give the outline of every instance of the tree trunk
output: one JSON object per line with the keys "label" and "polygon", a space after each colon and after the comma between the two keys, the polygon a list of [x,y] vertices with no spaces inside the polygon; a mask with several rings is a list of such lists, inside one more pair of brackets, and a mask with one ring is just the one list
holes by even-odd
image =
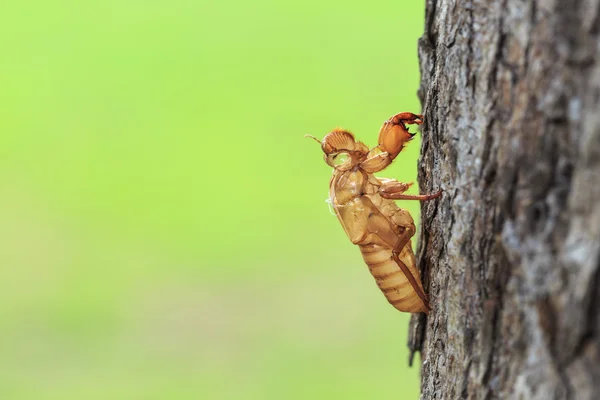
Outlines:
{"label": "tree trunk", "polygon": [[600,101],[599,18],[600,0],[537,0],[443,1],[427,0],[426,27],[419,46],[422,80],[419,92],[425,116],[419,178],[422,192],[445,191],[441,199],[423,204],[419,254],[424,280],[433,308],[429,316],[415,314],[411,323],[410,350],[422,352],[422,399],[600,399]]}

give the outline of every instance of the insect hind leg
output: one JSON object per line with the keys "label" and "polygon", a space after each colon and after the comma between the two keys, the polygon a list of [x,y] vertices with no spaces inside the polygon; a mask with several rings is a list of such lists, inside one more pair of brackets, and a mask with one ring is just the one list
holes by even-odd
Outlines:
{"label": "insect hind leg", "polygon": [[[409,212],[403,209],[397,209],[391,217],[391,221],[394,223],[398,233],[398,242],[393,246],[392,253],[392,257],[406,275],[413,288],[418,296],[423,302],[427,310],[430,310],[428,299],[421,286],[419,285],[420,277],[413,276],[408,267],[401,259],[400,255],[406,246],[410,246],[410,240],[416,232],[416,228],[412,217]],[[412,250],[410,252],[412,255]]]}
{"label": "insect hind leg", "polygon": [[[410,218],[410,223],[396,227],[397,229],[393,236],[394,238],[394,243],[391,243],[392,238],[387,235],[381,235],[382,232],[376,233],[371,233],[368,238],[370,243],[381,243],[392,249],[392,258],[398,266],[410,284],[414,291],[423,303],[427,313],[430,309],[429,303],[425,293],[420,285],[420,278],[413,264],[414,273],[402,260],[400,256],[405,246],[410,246],[410,240],[416,231],[410,214],[404,210],[400,210],[391,218],[402,219],[402,222],[407,222],[406,217]],[[412,250],[409,252],[412,254]]]}
{"label": "insect hind leg", "polygon": [[405,229],[403,233],[399,237],[398,241],[392,251],[392,257],[404,274],[410,283],[418,297],[419,297],[428,311],[431,309],[429,303],[427,296],[421,288],[419,284],[420,278],[414,276],[407,265],[401,260],[399,256],[405,246],[410,245],[409,243],[411,238],[414,234],[414,224],[412,228]]}

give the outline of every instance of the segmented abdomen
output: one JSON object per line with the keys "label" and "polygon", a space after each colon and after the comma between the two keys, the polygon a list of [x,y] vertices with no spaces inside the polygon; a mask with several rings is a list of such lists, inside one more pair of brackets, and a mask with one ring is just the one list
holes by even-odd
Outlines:
{"label": "segmented abdomen", "polygon": [[[397,309],[404,312],[428,312],[428,306],[420,297],[415,290],[403,271],[393,258],[391,249],[376,245],[359,245],[364,260],[368,266],[371,273],[375,279],[377,284],[389,302]],[[421,283],[421,280],[415,265],[415,259],[409,242],[399,255],[399,259],[410,269],[421,292],[424,293]]]}

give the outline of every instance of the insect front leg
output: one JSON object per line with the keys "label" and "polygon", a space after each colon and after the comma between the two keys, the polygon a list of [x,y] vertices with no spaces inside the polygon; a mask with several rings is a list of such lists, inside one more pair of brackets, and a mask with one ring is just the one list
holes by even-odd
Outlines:
{"label": "insect front leg", "polygon": [[384,123],[379,132],[378,145],[370,151],[367,159],[360,164],[361,168],[368,173],[372,173],[380,171],[384,169],[392,163],[404,147],[405,143],[409,141],[413,138],[414,134],[408,131],[406,124],[415,124],[419,125],[423,123],[423,115],[404,112],[395,115],[386,121]]}
{"label": "insect front leg", "polygon": [[382,152],[369,157],[364,161],[360,165],[361,169],[370,174],[380,171],[384,169],[391,164],[394,158],[390,153],[386,152]]}
{"label": "insect front leg", "polygon": [[380,130],[378,142],[378,146],[381,150],[390,154],[392,160],[398,155],[403,148],[405,143],[413,138],[414,134],[409,132],[406,126],[408,124],[417,124],[419,125],[423,123],[423,116],[407,112],[403,112],[395,115],[386,121],[384,123]]}

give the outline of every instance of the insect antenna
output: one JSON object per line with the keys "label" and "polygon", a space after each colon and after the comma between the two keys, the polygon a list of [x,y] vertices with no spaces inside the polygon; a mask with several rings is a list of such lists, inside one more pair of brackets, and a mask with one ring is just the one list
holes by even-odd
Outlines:
{"label": "insect antenna", "polygon": [[305,138],[309,138],[313,139],[319,143],[320,144],[322,144],[321,140],[317,139],[315,136],[308,134],[304,135]]}

